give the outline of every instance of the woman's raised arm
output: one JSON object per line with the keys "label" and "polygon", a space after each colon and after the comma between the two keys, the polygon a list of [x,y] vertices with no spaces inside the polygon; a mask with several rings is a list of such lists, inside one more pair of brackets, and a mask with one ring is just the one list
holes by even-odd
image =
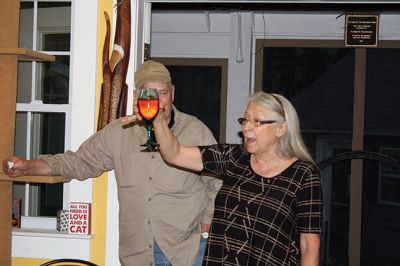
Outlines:
{"label": "woman's raised arm", "polygon": [[203,165],[201,157],[199,148],[196,146],[185,146],[181,145],[175,135],[173,135],[167,124],[167,122],[164,116],[164,109],[161,107],[157,116],[153,122],[154,129],[157,142],[160,146],[159,148],[162,156],[167,162],[180,167],[197,171],[201,171],[203,169]]}

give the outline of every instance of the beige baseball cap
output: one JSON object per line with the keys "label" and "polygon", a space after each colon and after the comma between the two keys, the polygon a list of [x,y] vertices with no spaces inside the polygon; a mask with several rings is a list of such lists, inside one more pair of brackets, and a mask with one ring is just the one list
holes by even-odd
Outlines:
{"label": "beige baseball cap", "polygon": [[151,60],[147,60],[138,68],[134,75],[135,84],[135,88],[138,89],[148,82],[164,82],[171,83],[171,80],[170,73],[166,67],[162,64],[158,62]]}

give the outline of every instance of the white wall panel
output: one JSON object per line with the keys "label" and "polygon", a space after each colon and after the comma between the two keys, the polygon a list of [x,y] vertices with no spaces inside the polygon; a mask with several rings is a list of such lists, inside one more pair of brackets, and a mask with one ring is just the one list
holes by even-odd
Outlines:
{"label": "white wall panel", "polygon": [[171,12],[173,11],[165,12],[159,12],[155,11],[152,15],[152,33],[164,32],[177,33],[196,33],[194,32],[201,33],[211,32],[216,33],[228,33],[230,29],[229,13],[219,13],[202,11],[194,12]]}
{"label": "white wall panel", "polygon": [[379,25],[380,23],[379,35],[381,40],[400,40],[400,14],[395,14],[389,13],[380,16],[380,20]]}
{"label": "white wall panel", "polygon": [[28,235],[26,234],[21,235],[13,234],[12,245],[12,257],[37,258],[59,259],[62,258],[73,258],[77,259],[90,260],[90,238],[84,239],[81,238],[57,236],[52,234],[47,235],[42,233]]}
{"label": "white wall panel", "polygon": [[[95,132],[96,69],[97,49],[94,48],[97,46],[97,0],[87,0],[85,1],[73,1],[72,23],[71,50],[71,74],[70,78],[72,89],[71,101],[72,107],[71,122],[71,134],[70,138],[72,150],[76,150],[80,144]],[[69,196],[69,201],[73,201],[92,202],[92,179],[81,182],[75,180],[70,183]]]}
{"label": "white wall panel", "polygon": [[229,143],[239,143],[241,139],[238,134],[241,130],[240,126],[237,122],[238,118],[242,117],[245,109],[248,97],[253,90],[251,86],[251,62],[252,58],[251,53],[251,47],[252,39],[251,34],[252,18],[251,13],[234,13],[230,15],[231,19],[231,26],[230,43],[228,69],[227,107],[226,140]]}
{"label": "white wall panel", "polygon": [[119,207],[117,189],[117,187],[114,170],[108,173],[108,180],[107,203],[107,208],[106,239],[106,255],[105,253],[106,266],[120,266],[119,257]]}
{"label": "white wall panel", "polygon": [[344,34],[344,16],[342,16],[338,13],[329,13],[325,12],[316,14],[317,13],[290,13],[276,12],[262,13],[256,12],[254,15],[255,27],[254,34],[258,36],[266,36],[270,38],[305,38],[309,39],[316,38],[343,38]]}
{"label": "white wall panel", "polygon": [[228,58],[228,50],[230,43],[229,35],[225,34],[205,33],[153,33],[151,39],[151,53],[152,57],[163,57],[194,58]]}

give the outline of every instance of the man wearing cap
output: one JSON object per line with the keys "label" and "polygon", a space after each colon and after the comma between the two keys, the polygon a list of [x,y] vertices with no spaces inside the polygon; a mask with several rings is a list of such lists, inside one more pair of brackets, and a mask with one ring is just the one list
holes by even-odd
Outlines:
{"label": "man wearing cap", "polygon": [[[147,141],[146,127],[142,123],[135,122],[125,126],[126,119],[122,118],[114,121],[85,141],[76,152],[68,151],[62,154],[40,156],[38,160],[29,161],[16,157],[7,158],[3,162],[3,171],[13,177],[24,175],[62,175],[72,179],[84,180],[90,177],[98,176],[107,171],[114,170],[118,188],[119,212],[119,251],[120,261],[123,266],[146,265],[176,265],[180,266],[201,265],[207,234],[212,217],[215,197],[222,181],[206,176],[192,177],[199,174],[172,167],[165,163],[158,152],[141,152],[141,145]],[[186,145],[208,145],[216,142],[211,132],[200,120],[177,110],[173,103],[175,93],[168,70],[160,63],[148,59],[135,73],[135,88],[148,87],[157,89],[160,101],[165,109],[164,113],[171,129],[180,141]]]}

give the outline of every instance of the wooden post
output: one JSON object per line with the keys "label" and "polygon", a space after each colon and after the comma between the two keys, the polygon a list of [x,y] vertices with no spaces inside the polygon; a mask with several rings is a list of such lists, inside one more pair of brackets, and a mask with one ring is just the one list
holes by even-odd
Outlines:
{"label": "wooden post", "polygon": [[[352,160],[351,163],[350,203],[349,232],[349,266],[361,266],[361,252],[362,230],[362,213],[363,179],[363,160]],[[353,119],[353,129],[352,150],[364,150],[364,137],[365,91],[365,79],[364,79],[366,72],[366,48],[355,49],[356,54],[354,94]]]}
{"label": "wooden post", "polygon": [[[4,55],[0,54],[0,104],[1,108],[0,115],[0,161],[13,154],[15,125],[16,103],[17,66],[17,55]],[[11,255],[12,209],[12,182],[8,181],[0,181],[0,266],[11,266]],[[0,42],[0,47],[5,48],[14,48],[18,47],[19,13],[20,5],[19,1],[13,0],[2,0],[0,11]]]}

